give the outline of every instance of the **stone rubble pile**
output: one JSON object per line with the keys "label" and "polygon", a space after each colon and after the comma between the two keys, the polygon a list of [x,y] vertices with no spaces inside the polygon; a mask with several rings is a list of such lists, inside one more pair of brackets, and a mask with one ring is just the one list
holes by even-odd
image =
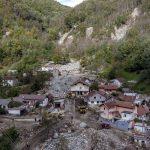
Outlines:
{"label": "stone rubble pile", "polygon": [[118,131],[114,133],[112,130],[97,130],[90,128],[86,129],[84,129],[69,133],[61,133],[57,139],[50,139],[44,143],[42,147],[43,149],[44,150],[59,150],[60,148],[59,146],[61,145],[61,149],[72,150],[111,150],[109,149],[120,150],[125,149],[128,145],[128,140],[124,134],[122,132]]}

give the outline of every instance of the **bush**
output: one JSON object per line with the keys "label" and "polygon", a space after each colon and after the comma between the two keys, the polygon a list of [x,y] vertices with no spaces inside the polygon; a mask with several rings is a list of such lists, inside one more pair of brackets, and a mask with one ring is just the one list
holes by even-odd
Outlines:
{"label": "bush", "polygon": [[23,104],[21,102],[13,101],[11,101],[8,105],[9,108],[12,108],[21,106]]}
{"label": "bush", "polygon": [[18,132],[15,128],[16,127],[12,127],[12,128],[7,129],[9,130],[4,131],[2,136],[0,138],[0,149],[3,150],[11,150],[12,148],[12,143],[16,142],[17,138],[19,137],[19,133]]}
{"label": "bush", "polygon": [[122,15],[118,16],[116,20],[115,19],[115,24],[118,28],[119,27],[124,24],[126,23],[128,18],[126,14],[124,15]]}
{"label": "bush", "polygon": [[141,122],[143,121],[137,118],[135,118],[134,121],[139,123],[143,123]]}
{"label": "bush", "polygon": [[5,109],[0,107],[0,115],[6,114],[6,113]]}
{"label": "bush", "polygon": [[99,90],[98,83],[99,82],[95,82],[91,84],[90,89],[93,91],[94,90],[98,91]]}

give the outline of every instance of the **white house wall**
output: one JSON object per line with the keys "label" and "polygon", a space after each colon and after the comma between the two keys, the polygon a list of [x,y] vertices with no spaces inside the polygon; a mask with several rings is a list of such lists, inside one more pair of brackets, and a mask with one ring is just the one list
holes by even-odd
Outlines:
{"label": "white house wall", "polygon": [[90,103],[91,101],[98,102],[96,101],[102,102],[106,100],[107,99],[99,94],[96,94],[90,97],[89,98]]}
{"label": "white house wall", "polygon": [[71,89],[72,92],[76,91],[89,92],[89,87],[85,85],[79,83],[79,84],[72,86]]}
{"label": "white house wall", "polygon": [[121,118],[124,120],[132,120],[136,117],[135,116],[132,112],[131,114],[121,113]]}
{"label": "white house wall", "polygon": [[8,110],[8,113],[11,115],[19,115],[20,117],[21,113],[20,110]]}

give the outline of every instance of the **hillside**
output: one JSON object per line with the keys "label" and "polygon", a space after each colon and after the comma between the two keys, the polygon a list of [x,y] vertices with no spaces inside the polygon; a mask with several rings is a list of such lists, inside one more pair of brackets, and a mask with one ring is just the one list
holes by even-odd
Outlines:
{"label": "hillside", "polygon": [[[70,55],[82,60],[82,66],[89,70],[94,71],[101,74],[100,76],[108,78],[123,77],[127,80],[137,80],[138,82],[142,82],[149,83],[150,59],[150,43],[149,39],[150,27],[150,21],[149,17],[150,13],[150,2],[147,0],[125,0],[127,1],[119,0],[90,0],[84,2],[80,5],[76,7],[69,13],[65,19],[65,26],[69,29],[75,25],[77,26],[76,30],[72,34],[74,37],[74,41],[71,47],[67,50],[70,54]],[[140,85],[137,86],[138,90],[150,92],[150,88],[143,84],[142,86]],[[88,27],[93,27],[93,32],[91,37],[89,38],[86,37]],[[116,36],[118,38],[113,38]]]}
{"label": "hillside", "polygon": [[[4,72],[11,68],[17,69],[21,72],[25,72],[33,70],[47,60],[52,60],[57,63],[67,61],[71,58],[81,59],[81,63],[84,68],[91,71],[95,71],[100,77],[112,78],[117,77],[123,77],[127,80],[136,80],[142,84],[136,85],[138,90],[150,92],[150,87],[146,86],[150,81],[149,75],[150,71],[150,42],[149,38],[150,32],[150,21],[149,17],[150,13],[150,0],[86,0],[81,4],[74,8],[65,7],[53,0],[6,0],[0,0],[0,37],[1,41],[0,48],[0,72]],[[58,41],[61,37],[63,40],[62,45],[58,45]],[[88,38],[87,34],[87,28],[91,34]]]}
{"label": "hillside", "polygon": [[38,63],[44,59],[51,59],[55,46],[53,41],[58,38],[58,31],[60,30],[64,15],[69,8],[61,5],[53,0],[6,0],[0,0],[0,57],[0,66],[3,71],[9,68],[17,68],[21,71],[22,70],[32,69],[38,65]]}

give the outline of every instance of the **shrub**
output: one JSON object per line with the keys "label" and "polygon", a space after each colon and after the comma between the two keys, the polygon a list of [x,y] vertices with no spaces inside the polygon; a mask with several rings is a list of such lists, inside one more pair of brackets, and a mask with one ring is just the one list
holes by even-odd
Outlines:
{"label": "shrub", "polygon": [[13,101],[11,101],[8,105],[9,108],[12,108],[21,106],[23,104],[21,102]]}
{"label": "shrub", "polygon": [[126,14],[124,15],[122,15],[118,16],[116,20],[115,19],[115,24],[118,28],[119,27],[124,24],[126,23],[128,18]]}
{"label": "shrub", "polygon": [[15,143],[18,137],[19,137],[19,133],[18,132],[15,128],[16,127],[12,127],[12,128],[7,129],[9,130],[4,131],[2,136],[0,138],[0,149],[3,150],[11,150],[12,148],[12,144],[14,141]]}
{"label": "shrub", "polygon": [[0,107],[0,115],[5,114],[6,114],[6,113],[5,109]]}
{"label": "shrub", "polygon": [[90,89],[93,91],[94,90],[98,91],[99,90],[98,83],[99,82],[95,82],[91,84]]}

